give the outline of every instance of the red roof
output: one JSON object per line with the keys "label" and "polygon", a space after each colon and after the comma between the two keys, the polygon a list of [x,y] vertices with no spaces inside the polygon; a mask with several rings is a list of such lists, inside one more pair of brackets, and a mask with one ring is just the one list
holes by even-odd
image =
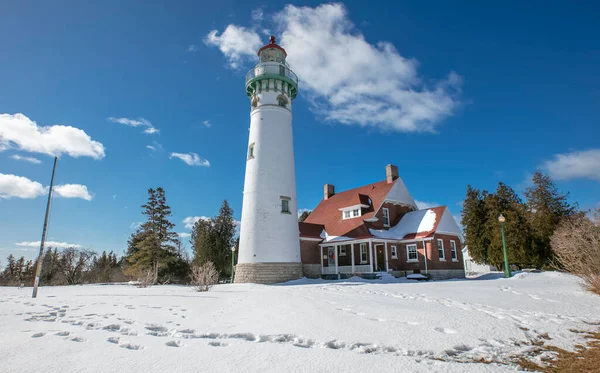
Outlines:
{"label": "red roof", "polygon": [[325,228],[323,225],[319,224],[314,224],[303,222],[299,222],[299,226],[300,234],[302,237],[309,238],[322,238],[321,235],[323,231]]}
{"label": "red roof", "polygon": [[[317,224],[324,226],[326,231],[329,236],[344,236],[354,238],[372,237],[368,229],[363,220],[373,217],[377,210],[383,202],[394,184],[384,180],[378,182],[341,192],[330,197],[326,200],[322,200],[312,212],[305,221],[306,223]],[[359,204],[368,204],[369,207],[363,210],[362,216],[357,218],[343,219],[341,209]],[[369,198],[371,202],[369,205]]]}
{"label": "red roof", "polygon": [[260,56],[261,51],[268,48],[273,48],[281,50],[287,58],[287,54],[285,50],[277,44],[276,45],[276,40],[275,36],[272,36],[271,35],[269,44],[268,44],[264,46],[259,49],[257,54]]}

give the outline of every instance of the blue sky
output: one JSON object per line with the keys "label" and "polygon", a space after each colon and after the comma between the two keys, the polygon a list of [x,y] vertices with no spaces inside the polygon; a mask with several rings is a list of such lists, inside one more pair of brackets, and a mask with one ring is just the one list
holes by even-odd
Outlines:
{"label": "blue sky", "polygon": [[385,164],[394,163],[414,198],[427,204],[445,204],[458,216],[467,183],[490,190],[501,180],[521,191],[537,168],[552,174],[560,188],[586,209],[599,206],[600,166],[600,42],[596,3],[540,2],[506,2],[485,6],[478,2],[403,2],[395,4],[354,1],[334,4],[307,2],[286,6],[279,2],[157,2],[3,1],[0,10],[0,262],[11,252],[33,258],[40,238],[53,155],[60,153],[56,182],[60,187],[53,202],[48,240],[121,253],[140,215],[148,187],[164,187],[178,233],[190,232],[183,222],[188,217],[213,216],[226,198],[240,218],[250,106],[244,91],[244,76],[255,61],[255,51],[273,33],[288,52],[288,60],[300,80],[300,93],[294,104],[294,136],[299,207],[311,209],[321,200],[323,183],[332,183],[339,191],[385,178]]}

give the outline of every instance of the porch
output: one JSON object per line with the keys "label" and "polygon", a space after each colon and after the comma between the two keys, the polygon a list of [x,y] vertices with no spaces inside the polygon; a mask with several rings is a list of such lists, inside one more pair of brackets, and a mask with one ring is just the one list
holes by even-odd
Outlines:
{"label": "porch", "polygon": [[321,264],[321,274],[326,276],[335,275],[352,275],[373,274],[379,272],[389,272],[393,269],[388,258],[390,256],[389,252],[388,242],[383,241],[363,240],[354,240],[352,241],[347,241],[324,243],[319,245]]}

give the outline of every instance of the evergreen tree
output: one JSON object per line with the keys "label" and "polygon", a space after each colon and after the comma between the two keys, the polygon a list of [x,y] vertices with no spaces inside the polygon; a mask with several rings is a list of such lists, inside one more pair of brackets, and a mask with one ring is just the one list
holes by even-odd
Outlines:
{"label": "evergreen tree", "polygon": [[179,239],[177,234],[173,230],[175,224],[171,223],[168,219],[171,214],[171,209],[167,204],[164,190],[160,187],[155,190],[151,188],[148,191],[148,202],[142,206],[144,214],[148,219],[130,239],[128,243],[128,260],[131,265],[130,270],[135,273],[137,272],[151,270],[153,274],[153,282],[157,283],[160,269],[166,267],[170,261],[177,259],[177,246]]}
{"label": "evergreen tree", "polygon": [[4,272],[9,277],[13,278],[16,272],[16,262],[15,258],[12,253],[7,258],[7,265]]}
{"label": "evergreen tree", "polygon": [[311,213],[311,211],[305,211],[299,216],[298,221],[300,222],[304,222],[308,217]]}
{"label": "evergreen tree", "polygon": [[191,242],[194,250],[194,264],[203,264],[207,262],[213,262],[218,271],[223,275],[229,274],[231,269],[231,249],[236,243],[235,237],[236,231],[236,223],[233,215],[233,211],[226,200],[224,200],[217,217],[210,219],[197,221],[192,230]]}
{"label": "evergreen tree", "polygon": [[488,257],[489,237],[486,233],[485,223],[487,216],[484,201],[484,193],[468,185],[465,199],[463,205],[461,224],[464,228],[465,240],[465,244],[468,246],[469,254],[476,263],[488,263]]}
{"label": "evergreen tree", "polygon": [[488,256],[488,262],[498,268],[502,268],[504,259],[500,224],[498,220],[500,213],[506,218],[505,229],[505,236],[509,263],[521,267],[529,266],[531,263],[530,240],[530,231],[527,216],[526,207],[513,189],[500,182],[498,186],[495,194],[489,194],[484,198],[484,202],[486,211],[485,236],[489,239]]}
{"label": "evergreen tree", "polygon": [[545,175],[540,172],[536,172],[533,176],[533,186],[526,189],[525,194],[532,234],[532,248],[533,264],[538,268],[548,267],[553,262],[553,254],[550,243],[551,236],[553,235],[558,225],[563,218],[571,216],[577,211],[577,205],[571,205],[567,202],[569,194],[561,194],[549,176]]}
{"label": "evergreen tree", "polygon": [[42,260],[42,265],[40,277],[40,284],[50,284],[52,280],[54,270],[53,255],[52,248],[48,246]]}

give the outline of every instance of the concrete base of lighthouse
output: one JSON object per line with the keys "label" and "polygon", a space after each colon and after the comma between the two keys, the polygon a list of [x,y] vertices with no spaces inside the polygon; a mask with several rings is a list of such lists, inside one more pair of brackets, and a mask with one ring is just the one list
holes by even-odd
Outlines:
{"label": "concrete base of lighthouse", "polygon": [[295,280],[303,277],[303,272],[302,263],[284,263],[275,262],[271,263],[240,263],[236,265],[234,283],[248,283],[271,284]]}

